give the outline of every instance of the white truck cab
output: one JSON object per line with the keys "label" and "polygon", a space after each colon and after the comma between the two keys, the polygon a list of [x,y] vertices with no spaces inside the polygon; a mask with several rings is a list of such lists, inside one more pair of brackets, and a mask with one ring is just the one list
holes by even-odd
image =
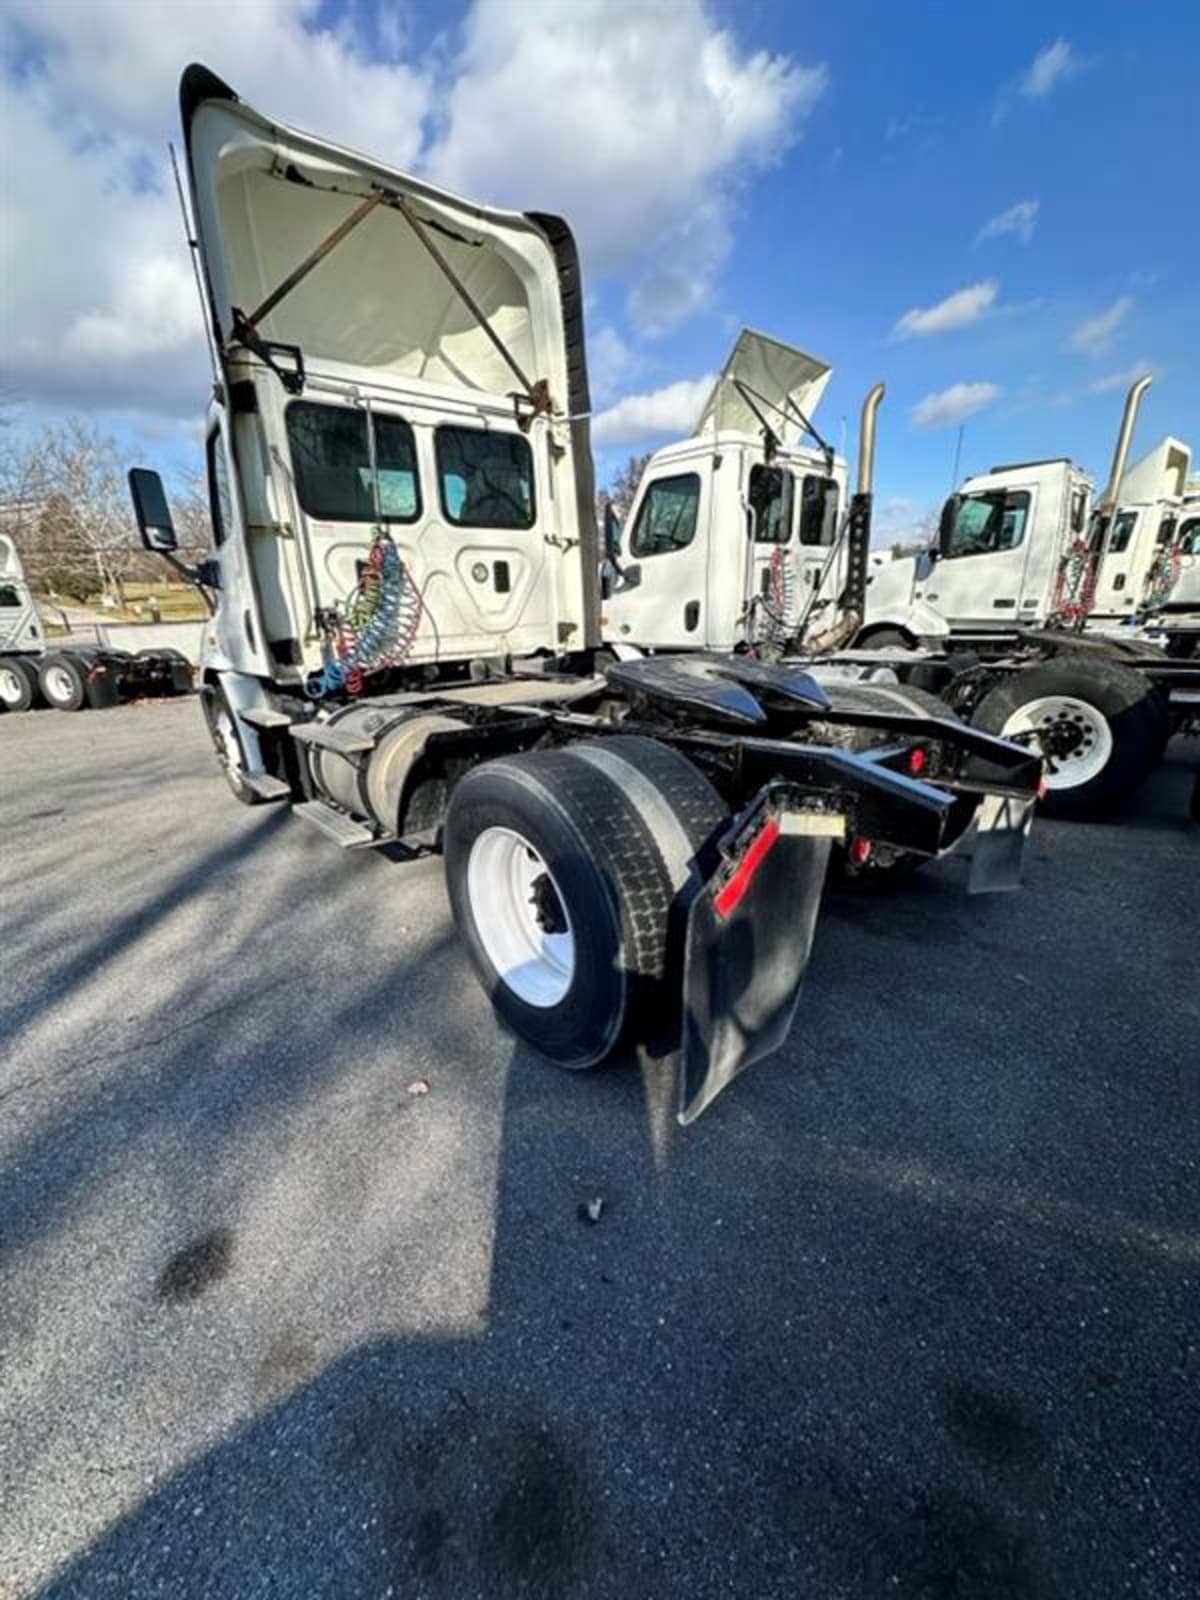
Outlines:
{"label": "white truck cab", "polygon": [[[355,671],[371,604],[383,605],[393,656],[408,665],[584,646],[587,641],[588,579],[575,551],[579,503],[591,503],[590,454],[575,448],[573,374],[581,359],[582,311],[567,298],[577,292],[577,267],[555,219],[484,208],[259,115],[201,68],[184,76],[182,112],[210,323],[222,357],[222,379],[208,414],[207,450],[215,544],[210,575],[219,600],[205,646],[205,677],[238,704],[252,704],[264,679],[299,689]],[[358,591],[358,619],[333,623],[337,603]],[[369,564],[386,544],[389,566],[371,579]]]}
{"label": "white truck cab", "polygon": [[823,582],[834,551],[847,488],[846,462],[831,449],[802,443],[833,370],[825,362],[759,333],[744,329],[711,393],[691,437],[656,451],[641,480],[618,547],[610,541],[609,558],[614,570],[603,606],[602,629],[607,640],[646,649],[730,649],[762,640],[764,634],[786,635],[805,597]]}
{"label": "white truck cab", "polygon": [[897,629],[914,638],[942,638],[952,631],[993,632],[1043,623],[1055,605],[1061,552],[1086,530],[1093,489],[1089,476],[1067,459],[1060,458],[996,466],[986,473],[969,477],[943,511],[937,547],[928,554],[899,558],[872,575],[867,592],[866,621],[859,642]]}

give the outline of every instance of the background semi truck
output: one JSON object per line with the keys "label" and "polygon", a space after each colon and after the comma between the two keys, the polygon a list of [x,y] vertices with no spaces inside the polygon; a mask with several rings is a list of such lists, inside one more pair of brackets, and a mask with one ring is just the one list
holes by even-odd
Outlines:
{"label": "background semi truck", "polygon": [[185,655],[174,649],[149,649],[133,653],[100,645],[49,644],[13,538],[0,533],[0,709],[22,712],[43,703],[61,711],[111,706],[136,695],[186,693],[192,690],[192,669]]}
{"label": "background semi truck", "polygon": [[[1151,593],[1155,558],[1143,538],[1129,557],[1123,536],[1154,520],[1154,551],[1165,519],[1176,551],[1182,523],[1161,510],[1177,503],[1190,458],[1184,445],[1170,439],[1149,457],[1133,483],[1155,491],[1152,507],[1120,506],[1119,495],[1137,408],[1149,380],[1136,383],[1127,400],[1107,491],[1094,505],[1090,479],[1065,459],[1018,464],[969,480],[943,509],[938,544],[923,554],[870,566],[863,555],[870,529],[855,528],[844,495],[845,465],[815,432],[811,415],[831,369],[800,350],[744,332],[691,439],[657,451],[646,468],[621,539],[610,529],[611,589],[605,603],[606,635],[615,646],[653,651],[707,648],[801,659],[841,702],[883,694],[882,677],[913,693],[934,694],[976,726],[1036,744],[1048,759],[1046,808],[1061,815],[1094,816],[1122,804],[1156,764],[1171,733],[1193,726],[1200,702],[1197,618],[1177,598],[1175,611],[1153,610],[1155,633],[1132,629],[1125,614],[1093,615],[1096,593],[1119,597],[1131,581]],[[722,429],[721,392],[730,395],[730,425]],[[811,515],[815,495],[822,498],[822,516]],[[771,384],[760,350],[770,354]],[[756,363],[753,387],[743,380]]]}
{"label": "background semi truck", "polygon": [[[840,715],[806,672],[723,657],[619,663],[601,648],[582,287],[573,238],[560,218],[488,209],[258,115],[204,67],[190,67],[180,85],[188,171],[216,376],[206,444],[216,522],[212,557],[195,575],[215,599],[203,664],[202,705],[226,781],[243,803],[284,802],[346,849],[389,842],[442,852],[456,923],[493,1005],[519,1038],[564,1067],[592,1067],[624,1044],[679,1062],[680,1116],[690,1120],[743,1065],[777,1046],[792,1024],[832,844],[851,839],[926,855],[939,852],[983,795],[993,808],[972,868],[980,888],[1014,884],[1041,762],[1027,751],[934,716]],[[130,489],[146,546],[173,557],[176,539],[159,475],[134,468]],[[851,748],[864,723],[885,737],[866,753]]]}

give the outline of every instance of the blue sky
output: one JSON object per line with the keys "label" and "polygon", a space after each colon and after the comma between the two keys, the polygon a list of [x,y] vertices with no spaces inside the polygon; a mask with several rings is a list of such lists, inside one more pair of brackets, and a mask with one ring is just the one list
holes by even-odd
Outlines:
{"label": "blue sky", "polygon": [[877,473],[881,529],[901,534],[948,491],[961,420],[963,472],[998,460],[1065,453],[1104,473],[1127,374],[1143,363],[1156,371],[1137,444],[1171,432],[1200,444],[1198,235],[1200,7],[1181,3],[916,7],[678,0],[661,7],[580,0],[474,0],[456,7],[268,0],[235,12],[229,5],[3,0],[4,148],[27,153],[0,166],[10,225],[3,265],[5,384],[27,426],[64,411],[89,411],[133,453],[174,468],[193,461],[206,369],[161,147],[175,130],[174,79],[186,58],[203,58],[261,108],[433,175],[480,198],[565,212],[583,245],[602,479],[630,453],[679,436],[742,323],[769,331],[829,359],[836,372],[817,420],[836,441],[874,380],[887,381]]}

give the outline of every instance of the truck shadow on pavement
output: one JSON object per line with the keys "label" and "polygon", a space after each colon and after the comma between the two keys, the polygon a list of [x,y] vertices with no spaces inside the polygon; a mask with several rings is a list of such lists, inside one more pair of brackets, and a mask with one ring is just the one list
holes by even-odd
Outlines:
{"label": "truck shadow on pavement", "polygon": [[[502,1102],[491,1281],[477,1328],[367,1339],[328,1360],[301,1302],[281,1309],[269,1343],[230,1354],[259,1413],[158,1484],[40,1592],[43,1600],[170,1595],[173,1599],[394,1596],[723,1596],[1088,1597],[1114,1590],[1157,1600],[1193,1593],[1197,1578],[1194,1359],[1185,1354],[1187,1305],[1194,1306],[1196,1260],[1103,1233],[1091,1238],[1057,1217],[964,1203],[952,1184],[914,1182],[833,1139],[796,1132],[798,1106],[783,1077],[763,1078],[767,1097],[726,1098],[657,1165],[650,1154],[637,1075],[619,1070],[567,1081],[517,1053]],[[242,1247],[235,1230],[220,1243],[200,1237],[190,1264],[173,1258],[146,1294],[181,1343],[200,1338],[203,1308],[238,1292]],[[1116,1316],[1085,1314],[1100,1292]],[[489,1187],[490,1171],[460,1177]]]}

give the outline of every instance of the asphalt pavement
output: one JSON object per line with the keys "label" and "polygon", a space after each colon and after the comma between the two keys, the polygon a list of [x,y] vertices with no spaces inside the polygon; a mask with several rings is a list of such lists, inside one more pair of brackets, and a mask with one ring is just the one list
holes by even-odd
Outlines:
{"label": "asphalt pavement", "polygon": [[1186,817],[1197,752],[1178,745],[1121,824],[1037,825],[1022,894],[967,898],[965,861],[949,859],[884,897],[827,897],[796,1030],[786,1049],[741,1078],[691,1130],[676,1130],[634,1064],[568,1076],[533,1059],[500,1031],[453,935],[438,863],[342,851],[279,807],[240,808],[217,777],[195,703],[0,717],[0,1595],[69,1600],[608,1598],[1190,1600],[1200,1591],[1200,828]]}

